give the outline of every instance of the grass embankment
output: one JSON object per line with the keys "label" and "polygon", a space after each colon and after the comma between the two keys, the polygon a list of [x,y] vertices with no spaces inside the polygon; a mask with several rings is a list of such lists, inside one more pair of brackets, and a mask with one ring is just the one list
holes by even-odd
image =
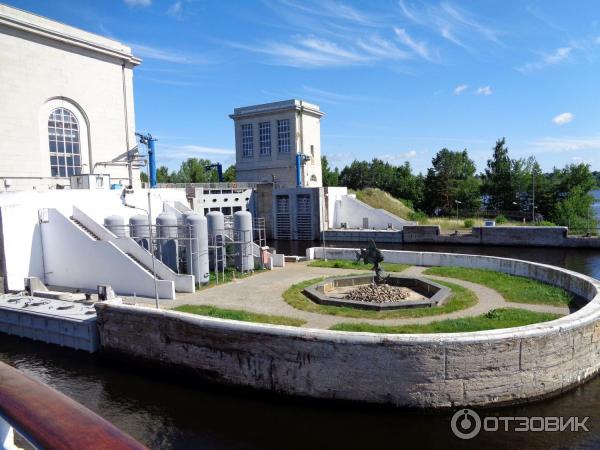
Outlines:
{"label": "grass embankment", "polygon": [[192,305],[186,304],[174,308],[174,310],[187,313],[232,320],[251,322],[293,326],[299,327],[306,323],[306,321],[299,319],[281,316],[261,314],[241,310],[227,309],[220,308],[208,305]]}
{"label": "grass embankment", "polygon": [[411,208],[406,205],[400,200],[381,190],[376,188],[367,188],[365,189],[356,191],[356,198],[361,201],[372,207],[385,210],[403,219],[409,220],[410,214],[414,212]]}
{"label": "grass embankment", "polygon": [[320,282],[324,278],[316,278],[293,285],[282,294],[284,300],[291,306],[297,309],[315,313],[356,318],[380,319],[407,318],[431,316],[449,313],[471,307],[477,303],[477,297],[472,291],[452,283],[444,282],[438,282],[452,289],[452,295],[443,306],[432,308],[415,308],[392,311],[372,311],[340,306],[322,305],[315,303],[305,296],[302,292],[305,287]]}
{"label": "grass embankment", "polygon": [[417,333],[447,333],[468,332],[516,327],[553,320],[562,316],[558,314],[534,312],[522,309],[508,308],[502,308],[489,311],[488,313],[477,316],[455,319],[449,319],[423,324],[392,326],[375,325],[366,323],[341,323],[331,326],[331,330],[398,334]]}
{"label": "grass embankment", "polygon": [[422,273],[429,275],[434,275],[459,279],[483,285],[495,290],[501,294],[508,302],[538,304],[545,304],[555,306],[566,306],[571,304],[574,300],[574,296],[564,289],[531,279],[483,269],[478,269],[455,267],[432,267]]}
{"label": "grass embankment", "polygon": [[[366,270],[370,270],[372,266],[370,265],[365,265],[362,261],[358,261],[335,259],[330,259],[326,261],[322,260],[315,260],[309,263],[308,266],[313,267],[339,268],[343,269]],[[411,266],[409,264],[389,263],[384,262],[381,265],[384,270],[388,272],[401,272]]]}
{"label": "grass embankment", "polygon": [[[483,226],[484,220],[480,218],[470,217],[462,217],[458,220],[451,217],[429,217],[422,213],[417,213],[411,208],[400,200],[386,192],[376,188],[367,188],[355,192],[357,199],[367,204],[372,207],[385,210],[403,219],[417,222],[421,225],[439,225],[442,230],[453,230],[470,231],[472,227]],[[520,221],[505,221],[497,225],[510,226],[521,226],[524,224]]]}

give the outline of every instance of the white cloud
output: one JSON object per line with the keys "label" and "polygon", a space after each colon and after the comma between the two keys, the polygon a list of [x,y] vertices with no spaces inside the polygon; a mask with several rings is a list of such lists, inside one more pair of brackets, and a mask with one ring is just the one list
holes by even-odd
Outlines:
{"label": "white cloud", "polygon": [[151,0],[124,0],[125,3],[129,6],[150,6],[152,2]]}
{"label": "white cloud", "polygon": [[571,53],[573,49],[572,47],[560,47],[550,54],[543,54],[541,59],[533,62],[528,63],[515,69],[523,73],[526,73],[541,69],[548,66],[553,65],[560,63],[564,61],[568,58]]}
{"label": "white cloud", "polygon": [[[374,8],[362,10],[357,7],[348,5],[342,0],[263,0],[263,4],[273,10],[279,20],[269,24],[288,32],[279,39],[268,39],[252,42],[223,42],[231,47],[266,56],[263,63],[267,64],[303,68],[319,68],[364,65],[373,65],[383,61],[395,61],[408,59],[418,55],[429,61],[437,62],[439,56],[437,51],[432,51],[424,41],[413,39],[404,28],[394,29],[392,21],[396,20],[392,14],[371,12]],[[401,67],[394,65],[389,69],[399,71]],[[184,8],[186,0],[182,0]]]}
{"label": "white cloud", "polygon": [[574,119],[574,114],[573,114],[569,112],[559,114],[552,119],[552,122],[558,125],[563,125],[570,122]]}
{"label": "white cloud", "polygon": [[408,47],[416,53],[428,61],[432,61],[433,59],[429,50],[425,42],[420,42],[416,41],[407,33],[405,29],[396,27],[395,26],[394,31],[399,41]]}
{"label": "white cloud", "polygon": [[129,46],[131,47],[134,54],[142,58],[156,60],[166,62],[181,64],[197,65],[204,64],[210,64],[211,62],[207,59],[198,55],[186,54],[167,49],[160,48],[142,44],[130,43]]}
{"label": "white cloud", "polygon": [[483,87],[479,87],[476,91],[476,95],[481,95],[488,96],[492,94],[492,89],[489,87],[491,86],[481,86]]}
{"label": "white cloud", "polygon": [[416,150],[410,150],[410,151],[402,153],[388,154],[384,154],[379,156],[379,159],[389,162],[393,162],[401,160],[405,160],[409,159],[414,158],[418,155]]}
{"label": "white cloud", "polygon": [[183,1],[180,0],[176,1],[168,8],[167,13],[172,16],[177,18],[181,18],[182,16],[182,2]]}
{"label": "white cloud", "polygon": [[265,54],[274,57],[270,60],[270,64],[304,68],[309,67],[329,67],[359,65],[370,63],[382,58],[375,53],[377,52],[360,50],[351,46],[339,44],[333,41],[312,37],[298,37],[295,43],[291,44],[275,42],[269,42],[258,45],[249,45],[237,43],[228,43],[232,47],[247,50],[252,52]]}
{"label": "white cloud", "polygon": [[214,161],[219,161],[225,164],[229,163],[234,159],[235,151],[231,149],[220,148],[196,145],[195,144],[183,145],[176,145],[162,144],[159,156],[158,154],[159,164],[164,164],[170,167],[178,167],[179,164],[189,158],[201,158],[210,159]]}
{"label": "white cloud", "polygon": [[439,34],[445,39],[454,44],[464,48],[469,48],[462,41],[469,40],[473,41],[481,37],[496,44],[501,44],[499,38],[500,32],[478,20],[469,12],[452,5],[444,1],[438,6],[430,4],[425,4],[419,8],[410,6],[403,0],[399,0],[398,4],[403,15],[412,22]]}
{"label": "white cloud", "polygon": [[571,151],[600,150],[600,136],[593,136],[591,137],[570,137],[560,138],[548,137],[540,138],[532,142],[530,145],[533,150],[538,152],[559,153]]}
{"label": "white cloud", "polygon": [[404,59],[409,57],[409,54],[405,51],[397,47],[394,43],[375,35],[374,35],[364,39],[359,39],[356,44],[365,51],[375,57],[387,59]]}
{"label": "white cloud", "polygon": [[454,95],[459,95],[463,92],[468,88],[468,85],[464,84],[462,84],[455,87],[455,89],[453,91]]}

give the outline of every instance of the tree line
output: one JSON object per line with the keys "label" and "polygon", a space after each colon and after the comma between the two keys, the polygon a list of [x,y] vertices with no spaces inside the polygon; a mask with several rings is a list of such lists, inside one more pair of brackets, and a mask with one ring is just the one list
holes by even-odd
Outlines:
{"label": "tree line", "polygon": [[457,214],[457,209],[464,215],[501,215],[517,219],[532,220],[536,222],[550,222],[576,229],[596,228],[592,206],[595,200],[589,192],[598,186],[599,173],[591,171],[588,164],[568,164],[563,169],[555,168],[549,172],[543,172],[535,157],[516,159],[511,157],[503,137],[497,141],[483,173],[477,173],[476,167],[467,150],[455,151],[443,148],[434,157],[426,175],[414,174],[409,162],[396,166],[376,158],[369,162],[356,160],[341,170],[330,168],[325,156],[322,161],[324,186],[341,185],[356,190],[372,187],[381,189],[402,200],[419,213],[433,216]]}
{"label": "tree line", "polygon": [[[157,168],[157,183],[200,183],[219,182],[216,168],[206,168],[212,164],[211,160],[199,158],[189,158],[182,162],[179,169],[171,171],[165,166],[161,166]],[[235,181],[235,166],[231,165],[223,173],[224,182],[231,182]],[[147,182],[147,175],[141,172],[141,181]]]}

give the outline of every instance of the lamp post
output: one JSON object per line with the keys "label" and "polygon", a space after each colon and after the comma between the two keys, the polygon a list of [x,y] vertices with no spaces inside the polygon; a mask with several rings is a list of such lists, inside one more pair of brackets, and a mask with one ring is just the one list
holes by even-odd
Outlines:
{"label": "lamp post", "polygon": [[[124,206],[135,209],[138,209],[145,212],[148,217],[149,244],[148,246],[152,261],[152,273],[154,285],[155,303],[156,308],[159,309],[159,301],[158,286],[156,274],[154,247],[153,237],[152,222],[151,195],[150,186],[148,189],[147,199],[148,205],[148,209],[146,209],[131,205],[126,203],[126,194],[131,192],[133,192],[133,189],[129,192],[127,186],[123,191],[122,202]],[[147,160],[146,168],[149,181],[150,179],[149,164]],[[147,143],[140,139],[141,143]]]}
{"label": "lamp post", "polygon": [[535,167],[532,171],[532,222],[535,222]]}
{"label": "lamp post", "polygon": [[324,192],[323,201],[323,206],[324,212],[322,212],[322,235],[323,257],[324,261],[327,261],[326,248],[325,236],[326,226],[329,223],[328,218],[328,211],[327,204],[328,194]]}
{"label": "lamp post", "polygon": [[456,208],[457,226],[458,228],[459,216],[459,205],[463,203],[462,202],[458,200],[455,200]]}

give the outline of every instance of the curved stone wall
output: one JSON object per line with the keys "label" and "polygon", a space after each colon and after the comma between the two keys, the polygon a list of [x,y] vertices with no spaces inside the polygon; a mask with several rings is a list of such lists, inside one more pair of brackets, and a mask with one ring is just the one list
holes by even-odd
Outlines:
{"label": "curved stone wall", "polygon": [[[386,261],[425,265],[452,265],[483,268],[527,276],[565,288],[586,300],[588,304],[577,312],[554,321],[517,328],[468,333],[396,335],[318,330],[231,321],[135,306],[104,304],[97,304],[102,350],[134,356],[167,365],[183,366],[195,370],[201,377],[220,382],[315,398],[353,400],[402,406],[442,408],[468,405],[478,406],[525,402],[559,393],[582,382],[598,372],[600,365],[600,282],[584,275],[556,267],[511,259],[472,255],[385,251]],[[328,249],[328,258],[342,257],[352,249],[335,249],[339,255]]]}

